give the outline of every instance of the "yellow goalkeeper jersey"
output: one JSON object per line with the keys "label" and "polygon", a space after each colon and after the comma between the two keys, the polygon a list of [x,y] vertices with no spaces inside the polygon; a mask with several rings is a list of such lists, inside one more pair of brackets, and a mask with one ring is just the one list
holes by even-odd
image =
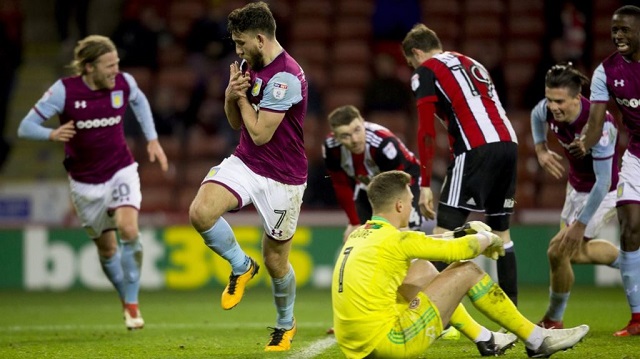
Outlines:
{"label": "yellow goalkeeper jersey", "polygon": [[371,220],[353,232],[348,238],[341,251],[334,268],[332,282],[333,321],[336,339],[341,349],[348,358],[362,358],[370,354],[383,337],[389,332],[399,314],[408,304],[402,300],[398,300],[397,290],[405,277],[413,258],[450,262],[474,258],[479,254],[480,247],[475,234],[453,239],[439,239],[430,237],[421,232],[409,231],[400,231],[383,218],[374,216]]}

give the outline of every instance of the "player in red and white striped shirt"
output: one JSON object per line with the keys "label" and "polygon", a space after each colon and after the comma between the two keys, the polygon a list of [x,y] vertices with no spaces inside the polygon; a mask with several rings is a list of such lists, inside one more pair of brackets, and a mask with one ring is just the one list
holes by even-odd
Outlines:
{"label": "player in red and white striped shirt", "polygon": [[499,259],[497,265],[500,285],[513,302],[517,304],[517,275],[515,254],[509,231],[509,222],[513,209],[516,180],[517,142],[515,133],[500,102],[493,83],[486,68],[476,60],[455,52],[443,51],[441,43],[436,33],[422,24],[418,24],[407,34],[402,43],[404,55],[408,63],[415,71],[411,80],[411,86],[416,96],[419,121],[418,136],[418,152],[421,164],[421,179],[420,210],[427,218],[434,218],[433,194],[430,188],[431,172],[435,146],[435,119],[438,118],[448,131],[452,158],[442,190],[438,207],[436,234],[464,225],[471,211],[485,213],[485,221],[504,241],[507,255]]}

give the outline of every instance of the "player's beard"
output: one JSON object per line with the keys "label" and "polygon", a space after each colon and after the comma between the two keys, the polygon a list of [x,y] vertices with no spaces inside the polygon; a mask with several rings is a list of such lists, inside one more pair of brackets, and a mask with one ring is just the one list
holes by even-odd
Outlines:
{"label": "player's beard", "polygon": [[251,53],[247,59],[247,61],[251,67],[252,70],[257,71],[261,70],[264,66],[264,58],[263,54],[257,51],[255,53]]}

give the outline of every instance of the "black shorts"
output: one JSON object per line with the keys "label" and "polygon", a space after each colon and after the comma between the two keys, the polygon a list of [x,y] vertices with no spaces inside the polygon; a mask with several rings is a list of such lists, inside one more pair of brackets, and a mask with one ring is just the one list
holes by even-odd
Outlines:
{"label": "black shorts", "polygon": [[[410,219],[409,220],[409,228],[412,230],[421,230],[422,222],[423,218],[419,210],[419,202],[420,188],[417,180],[415,184],[410,186],[411,191],[414,197],[412,205],[413,207]],[[364,190],[360,190],[356,195],[355,204],[357,213],[361,224],[364,224],[367,220],[371,219],[372,213],[372,209],[366,193]]]}
{"label": "black shorts", "polygon": [[471,211],[485,213],[487,224],[495,230],[501,231],[509,229],[509,218],[513,211],[517,172],[517,144],[512,142],[500,142],[487,144],[457,156],[450,165],[441,192],[437,217],[437,225],[447,229],[451,229],[463,225]]}

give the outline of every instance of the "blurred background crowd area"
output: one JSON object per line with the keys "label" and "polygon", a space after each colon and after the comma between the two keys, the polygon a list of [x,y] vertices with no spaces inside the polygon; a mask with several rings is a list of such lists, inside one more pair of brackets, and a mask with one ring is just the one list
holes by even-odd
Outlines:
{"label": "blurred background crowd area", "polygon": [[[396,133],[415,152],[416,120],[413,95],[409,87],[411,72],[402,55],[399,42],[415,23],[423,22],[438,33],[446,50],[459,51],[480,61],[490,72],[519,139],[520,157],[516,206],[520,209],[560,208],[563,202],[566,178],[555,180],[539,168],[533,149],[529,118],[530,109],[544,96],[544,74],[552,64],[562,61],[572,61],[589,76],[597,64],[614,50],[610,37],[610,19],[615,8],[632,2],[606,0],[269,0],[269,4],[276,18],[278,41],[301,63],[309,82],[309,107],[305,125],[305,143],[310,164],[308,185],[304,203],[306,209],[337,209],[330,181],[326,176],[320,146],[329,131],[326,116],[336,106],[352,104],[360,108],[366,120],[382,124]],[[230,154],[237,143],[238,134],[229,128],[223,110],[224,92],[228,79],[228,65],[237,59],[232,41],[226,30],[226,17],[230,11],[247,3],[237,0],[1,0],[0,8],[0,128],[4,133],[0,146],[0,178],[2,182],[48,181],[65,180],[62,145],[18,140],[15,132],[21,119],[56,79],[70,74],[64,66],[70,62],[75,41],[89,34],[102,34],[112,38],[119,50],[121,70],[132,74],[150,101],[160,139],[172,165],[167,176],[147,160],[144,140],[132,115],[125,123],[130,145],[139,163],[143,195],[142,211],[185,213],[208,169]],[[447,135],[438,125],[438,150],[434,177],[442,179],[448,162]],[[561,151],[553,138],[550,147]],[[48,126],[58,126],[53,119]]]}

